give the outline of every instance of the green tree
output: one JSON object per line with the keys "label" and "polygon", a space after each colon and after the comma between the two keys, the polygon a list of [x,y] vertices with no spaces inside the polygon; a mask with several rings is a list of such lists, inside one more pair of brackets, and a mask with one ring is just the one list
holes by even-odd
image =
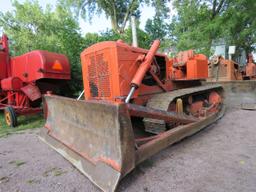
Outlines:
{"label": "green tree", "polygon": [[95,14],[99,14],[104,13],[111,21],[112,28],[115,32],[119,33],[123,33],[131,15],[136,15],[139,19],[140,13],[140,9],[139,11],[140,6],[144,4],[153,6],[158,10],[163,12],[168,10],[166,5],[167,1],[168,0],[63,0],[63,3],[74,8],[78,14],[82,16],[83,18],[91,20],[91,19]]}
{"label": "green tree", "polygon": [[164,21],[163,17],[159,16],[156,15],[153,19],[148,19],[145,26],[145,30],[148,36],[149,36],[149,40],[152,41],[156,39],[160,39],[161,40],[160,51],[165,52],[169,52],[170,47],[172,46],[173,42],[171,39],[170,29],[170,25]]}
{"label": "green tree", "polygon": [[11,48],[14,55],[18,55],[37,49],[60,53],[64,54],[68,57],[71,64],[72,74],[72,79],[70,83],[71,91],[70,95],[82,89],[80,62],[80,54],[84,47],[84,41],[80,34],[79,29],[80,31],[79,25],[69,12],[63,7],[59,3],[54,11],[49,5],[44,9],[39,5],[38,1],[26,1],[22,4],[17,1],[13,2],[14,11],[3,13],[0,12],[0,25],[11,40]]}
{"label": "green tree", "polygon": [[212,43],[212,40],[220,35],[220,26],[218,26],[219,21],[218,16],[224,11],[224,7],[225,0],[221,0],[220,2],[208,0],[201,1],[197,0],[182,0],[180,1],[176,0],[173,4],[177,11],[177,15],[173,19],[172,27],[173,31],[172,32],[175,37],[176,42],[178,50],[195,49],[201,52],[205,53],[209,55],[210,48]]}
{"label": "green tree", "polygon": [[148,19],[145,26],[145,31],[148,33],[152,40],[154,39],[158,39],[162,40],[167,36],[168,32],[168,26],[161,17],[156,16],[152,19]]}
{"label": "green tree", "polygon": [[[112,30],[108,30],[104,32],[99,33],[86,33],[85,38],[85,42],[86,46],[89,46],[99,42],[106,41],[116,41],[120,39],[124,41],[126,43],[131,44],[132,42],[132,33],[131,28],[128,28],[127,30],[126,28],[122,34],[120,34]],[[148,34],[142,30],[138,28],[137,30],[138,40],[139,47],[147,49],[150,46],[151,40]]]}
{"label": "green tree", "polygon": [[247,54],[251,52],[255,49],[256,39],[256,5],[256,1],[252,0],[246,0],[232,1],[230,0],[229,6],[226,12],[222,15],[221,25],[225,26],[222,33],[223,34],[227,36],[227,43],[235,45],[239,48],[243,48],[247,53]]}
{"label": "green tree", "polygon": [[237,1],[231,0],[175,0],[173,4],[177,11],[177,13],[173,20],[171,28],[175,43],[178,50],[195,49],[208,55],[210,55],[210,50],[213,40],[220,38],[224,38],[227,44],[234,44],[248,51],[253,49],[253,43],[255,43],[255,16],[256,2],[253,0],[241,0]]}

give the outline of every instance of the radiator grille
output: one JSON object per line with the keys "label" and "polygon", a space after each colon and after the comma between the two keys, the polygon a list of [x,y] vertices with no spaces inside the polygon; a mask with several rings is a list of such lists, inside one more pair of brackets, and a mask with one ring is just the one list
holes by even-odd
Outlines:
{"label": "radiator grille", "polygon": [[91,56],[90,59],[90,63],[88,66],[89,79],[90,93],[92,97],[110,97],[110,81],[108,63],[105,61],[104,60],[103,54],[98,54],[95,56]]}

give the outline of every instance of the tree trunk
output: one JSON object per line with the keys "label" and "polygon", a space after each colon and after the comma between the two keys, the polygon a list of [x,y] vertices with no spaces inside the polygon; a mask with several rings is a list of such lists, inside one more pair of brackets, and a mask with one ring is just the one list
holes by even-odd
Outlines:
{"label": "tree trunk", "polygon": [[115,17],[111,17],[111,25],[112,29],[116,32],[118,32],[118,26],[117,21]]}

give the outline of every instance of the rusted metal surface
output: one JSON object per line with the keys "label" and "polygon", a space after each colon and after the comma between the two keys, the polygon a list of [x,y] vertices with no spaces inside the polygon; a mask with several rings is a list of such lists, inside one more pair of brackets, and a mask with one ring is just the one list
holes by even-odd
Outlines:
{"label": "rusted metal surface", "polygon": [[38,87],[32,84],[29,84],[21,88],[21,89],[25,94],[31,101],[34,101],[41,98],[42,96],[40,91]]}
{"label": "rusted metal surface", "polygon": [[131,171],[135,165],[135,159],[134,154],[135,146],[133,133],[131,123],[128,112],[124,104],[113,104],[101,102],[100,103],[80,101],[63,97],[53,96],[46,96],[45,98],[48,107],[48,111],[46,124],[41,134],[41,138],[67,159],[73,164],[94,183],[104,191],[114,191],[118,182],[122,176]]}
{"label": "rusted metal surface", "polygon": [[150,118],[155,119],[163,120],[166,122],[181,122],[185,124],[186,124],[198,121],[198,119],[184,114],[180,114],[173,112],[169,112],[161,110],[155,109],[148,107],[144,107],[139,105],[131,104],[127,104],[127,106],[131,116],[142,117]]}
{"label": "rusted metal surface", "polygon": [[221,81],[227,81],[238,80],[242,80],[242,74],[240,69],[239,68],[239,64],[233,61],[234,60],[229,60],[225,59],[221,56],[215,56],[210,60],[210,64],[208,66],[208,75],[209,73],[208,81],[216,82]]}
{"label": "rusted metal surface", "polygon": [[[172,102],[176,99],[195,94],[199,94],[209,92],[212,90],[217,90],[221,92],[222,92],[222,87],[219,85],[214,84],[216,85],[211,85],[201,86],[189,88],[181,89],[170,92],[169,92],[158,94],[154,96],[148,101],[147,106],[148,107],[161,110],[163,111],[167,111],[171,102]],[[158,119],[148,118],[144,118],[143,120],[147,131],[153,133],[157,133],[162,132],[166,130],[166,123],[164,120]]]}
{"label": "rusted metal surface", "polygon": [[[217,82],[217,83],[218,84],[222,85],[223,89],[224,89],[225,103],[228,107],[236,107],[240,108],[241,106],[241,104],[248,103],[256,103],[256,80],[247,80],[249,81],[243,80],[238,80],[234,81],[221,81]],[[207,85],[215,85],[216,83],[216,82],[206,82]]]}
{"label": "rusted metal surface", "polygon": [[192,135],[216,121],[224,115],[225,110],[225,106],[222,106],[221,110],[217,113],[215,113],[211,115],[204,119],[201,119],[200,121],[193,123],[187,125],[179,126],[170,130],[160,134],[156,139],[152,140],[145,144],[139,147],[139,148],[136,152],[136,164],[138,164],[154,154],[160,151],[168,146],[177,142],[188,136]]}
{"label": "rusted metal surface", "polygon": [[247,79],[255,79],[256,75],[256,66],[254,62],[253,61],[253,56],[254,55],[250,54],[248,56],[248,61],[246,65],[245,72],[245,76],[242,78]]}
{"label": "rusted metal surface", "polygon": [[[130,117],[131,110],[135,109],[133,105],[120,104],[108,102],[84,101],[80,101],[63,97],[55,96],[45,96],[45,100],[48,108],[46,125],[41,131],[40,138],[73,164],[79,170],[91,180],[96,185],[104,191],[115,191],[120,179],[134,169],[137,164],[156,153],[162,149],[200,130],[210,124],[214,122],[223,115],[224,108],[216,113],[198,121],[171,129],[161,134],[140,139],[135,139],[135,134]],[[140,109],[139,116],[146,116],[150,113]],[[159,113],[158,117],[164,117],[163,113]],[[143,143],[137,147],[137,142]],[[168,113],[164,115],[169,115],[172,113]],[[152,113],[157,112],[153,110]]]}

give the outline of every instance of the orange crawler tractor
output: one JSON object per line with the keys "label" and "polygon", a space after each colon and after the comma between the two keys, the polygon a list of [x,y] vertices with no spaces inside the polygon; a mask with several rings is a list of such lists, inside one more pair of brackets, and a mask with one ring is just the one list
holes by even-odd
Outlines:
{"label": "orange crawler tractor", "polygon": [[144,49],[129,46],[120,40],[116,42],[104,42],[98,43],[84,50],[81,55],[84,87],[85,100],[78,100],[52,95],[45,96],[45,100],[48,107],[46,123],[40,134],[42,139],[67,159],[94,183],[104,191],[114,191],[122,178],[134,169],[136,165],[159,151],[176,142],[195,133],[220,118],[224,112],[222,92],[222,87],[218,85],[201,86],[200,80],[208,78],[207,69],[208,62],[206,56],[193,54],[192,51],[180,53],[177,58],[169,59],[166,55],[157,53],[160,44],[158,40],[154,41],[149,51]]}

